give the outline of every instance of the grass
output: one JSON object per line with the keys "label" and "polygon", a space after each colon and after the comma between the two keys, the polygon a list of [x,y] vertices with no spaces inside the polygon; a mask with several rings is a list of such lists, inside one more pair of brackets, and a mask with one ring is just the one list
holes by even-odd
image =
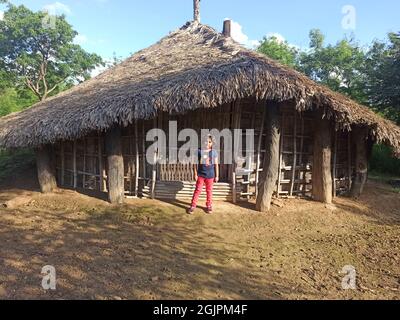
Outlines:
{"label": "grass", "polygon": [[35,157],[33,151],[28,149],[23,150],[13,151],[8,151],[0,150],[0,182],[4,181],[5,179],[13,176],[16,171],[20,172],[26,169],[30,168],[35,165]]}
{"label": "grass", "polygon": [[390,186],[393,191],[399,193],[400,193],[400,187],[394,187],[391,183],[391,181],[396,180],[400,180],[400,177],[398,176],[394,176],[390,174],[377,171],[371,171],[369,174],[369,179],[375,180],[375,181],[384,183]]}

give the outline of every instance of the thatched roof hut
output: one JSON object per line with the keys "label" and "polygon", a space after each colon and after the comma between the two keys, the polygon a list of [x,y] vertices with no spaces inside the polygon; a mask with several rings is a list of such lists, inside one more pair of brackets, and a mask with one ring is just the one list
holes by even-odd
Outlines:
{"label": "thatched roof hut", "polygon": [[136,119],[150,119],[159,111],[183,113],[198,108],[213,108],[235,100],[252,96],[261,99],[281,101],[294,100],[298,112],[313,108],[321,108],[326,117],[335,119],[336,126],[348,129],[353,125],[367,126],[371,137],[378,143],[384,143],[392,146],[396,154],[400,156],[400,128],[393,123],[379,116],[366,107],[358,104],[348,98],[314,82],[305,76],[258,53],[245,48],[212,28],[194,21],[173,32],[152,46],[136,53],[125,61],[113,68],[88,81],[19,113],[12,114],[0,119],[0,146],[6,148],[33,147],[81,137],[92,131],[104,131],[116,124],[126,126]]}

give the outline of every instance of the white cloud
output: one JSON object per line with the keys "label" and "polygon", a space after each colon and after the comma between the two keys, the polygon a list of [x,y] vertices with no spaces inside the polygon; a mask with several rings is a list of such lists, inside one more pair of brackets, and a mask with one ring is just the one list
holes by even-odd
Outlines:
{"label": "white cloud", "polygon": [[1,22],[4,18],[4,12],[2,11],[0,11],[0,20]]}
{"label": "white cloud", "polygon": [[88,42],[88,39],[86,35],[82,34],[78,34],[74,39],[74,43],[80,45],[84,44]]}
{"label": "white cloud", "polygon": [[278,33],[273,33],[271,32],[266,35],[267,38],[274,38],[276,39],[278,43],[283,43],[287,40],[282,35]]}
{"label": "white cloud", "polygon": [[259,41],[257,40],[252,40],[243,32],[243,28],[242,27],[238,22],[231,20],[231,36],[234,40],[243,45],[247,47],[253,48],[259,45]]}
{"label": "white cloud", "polygon": [[251,40],[243,31],[243,27],[237,22],[232,20],[231,25],[231,37],[236,41],[248,47],[254,47],[258,45],[260,41],[255,40]]}
{"label": "white cloud", "polygon": [[71,14],[72,12],[70,8],[66,5],[60,2],[54,2],[56,3],[49,4],[44,6],[43,9],[48,12],[52,15],[65,14]]}

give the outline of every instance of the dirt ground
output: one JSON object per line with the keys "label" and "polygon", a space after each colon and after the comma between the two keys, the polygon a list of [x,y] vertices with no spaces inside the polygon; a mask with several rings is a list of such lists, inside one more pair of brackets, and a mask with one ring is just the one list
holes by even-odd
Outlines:
{"label": "dirt ground", "polygon": [[[38,194],[35,185],[24,182],[24,188],[13,189],[3,185],[0,195],[0,203],[16,197],[29,197],[29,202],[15,209],[0,208],[0,299],[400,299],[400,195],[383,184],[369,182],[365,193],[359,201],[342,198],[336,199],[334,207],[299,199],[285,200],[282,208],[276,207],[268,214],[253,212],[250,205],[239,207],[226,203],[216,203],[214,215],[207,216],[200,208],[193,217],[185,214],[186,203],[168,203],[157,201],[132,200],[120,207],[114,207],[103,201],[65,190],[49,195]],[[41,271],[46,264],[56,267],[57,287],[55,291],[43,291]],[[342,270],[345,265],[355,266],[357,290],[342,290]]]}

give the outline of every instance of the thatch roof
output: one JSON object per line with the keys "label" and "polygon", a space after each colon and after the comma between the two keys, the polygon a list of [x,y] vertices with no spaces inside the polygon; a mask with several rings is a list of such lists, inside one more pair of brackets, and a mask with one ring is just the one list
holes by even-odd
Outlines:
{"label": "thatch roof", "polygon": [[231,102],[240,98],[254,96],[259,99],[292,100],[296,102],[296,106],[299,111],[314,107],[323,108],[328,117],[334,117],[340,127],[349,129],[351,125],[364,125],[369,127],[371,136],[377,141],[392,145],[396,153],[400,155],[400,128],[346,97],[315,83],[305,76],[258,53],[247,49],[208,26],[195,22],[191,22],[164,38],[154,45],[135,54],[117,66],[69,90],[36,105],[22,112],[10,115],[0,120],[0,146],[8,148],[31,147],[63,140],[75,139],[95,130],[105,130],[118,123],[124,125],[130,124],[136,119],[152,118],[157,111],[182,112],[198,108],[208,108]]}

